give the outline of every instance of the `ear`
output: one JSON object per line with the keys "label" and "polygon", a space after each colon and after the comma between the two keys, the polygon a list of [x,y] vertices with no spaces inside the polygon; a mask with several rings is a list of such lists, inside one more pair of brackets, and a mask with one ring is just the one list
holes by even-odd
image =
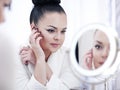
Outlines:
{"label": "ear", "polygon": [[33,23],[30,24],[31,28],[31,31],[36,28],[36,25]]}

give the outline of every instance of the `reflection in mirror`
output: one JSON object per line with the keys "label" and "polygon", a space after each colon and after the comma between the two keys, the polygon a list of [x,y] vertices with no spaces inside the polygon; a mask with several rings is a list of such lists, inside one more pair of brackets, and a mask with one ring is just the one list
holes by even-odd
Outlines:
{"label": "reflection in mirror", "polygon": [[110,78],[116,73],[118,68],[120,64],[120,60],[116,59],[118,54],[118,48],[119,50],[118,44],[119,46],[118,37],[118,36],[114,28],[106,26],[107,25],[99,24],[92,24],[85,26],[81,28],[76,33],[75,37],[72,44],[71,43],[70,56],[71,65],[73,72],[83,81],[92,84],[96,84],[100,83],[105,82]]}
{"label": "reflection in mirror", "polygon": [[94,30],[90,30],[84,33],[81,38],[79,38],[78,44],[76,46],[76,57],[77,61],[80,65],[81,66],[84,68],[88,70],[93,70],[98,68],[103,65],[105,61],[106,61],[109,54],[110,49],[110,45],[109,40],[107,36],[103,31],[96,29]]}

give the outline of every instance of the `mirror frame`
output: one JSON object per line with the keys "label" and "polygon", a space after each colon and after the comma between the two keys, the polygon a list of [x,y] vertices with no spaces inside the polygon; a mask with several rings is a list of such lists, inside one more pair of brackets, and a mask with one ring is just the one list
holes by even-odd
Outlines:
{"label": "mirror frame", "polygon": [[[115,68],[116,64],[118,67],[118,63],[120,63],[120,59],[119,61],[117,60],[116,59],[117,55],[118,43],[117,37],[118,38],[117,32],[112,27],[101,24],[90,24],[86,26],[85,26],[79,30],[78,31],[75,35],[74,39],[71,45],[70,54],[70,59],[73,72],[77,75],[80,79],[89,83],[99,83],[104,81],[115,73],[116,69]],[[82,36],[84,33],[90,30],[96,30],[94,29],[98,29],[104,32],[107,36],[109,40],[110,44],[110,50],[109,55],[107,59],[103,65],[99,68],[94,70],[87,70],[81,67],[77,62],[75,53],[76,45],[78,41]],[[87,82],[86,80],[87,77]],[[112,73],[111,71],[112,69]]]}

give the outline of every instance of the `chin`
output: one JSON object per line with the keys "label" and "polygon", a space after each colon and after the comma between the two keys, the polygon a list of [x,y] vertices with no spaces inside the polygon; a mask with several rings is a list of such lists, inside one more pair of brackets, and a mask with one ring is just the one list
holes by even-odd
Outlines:
{"label": "chin", "polygon": [[56,52],[58,49],[56,50],[51,50],[52,53]]}
{"label": "chin", "polygon": [[58,50],[60,49],[58,48],[54,49],[49,50],[53,53],[57,51]]}

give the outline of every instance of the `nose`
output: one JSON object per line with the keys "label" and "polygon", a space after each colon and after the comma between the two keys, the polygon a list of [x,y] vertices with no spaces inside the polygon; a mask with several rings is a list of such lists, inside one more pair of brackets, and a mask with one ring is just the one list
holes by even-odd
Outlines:
{"label": "nose", "polygon": [[107,59],[109,51],[108,49],[104,49],[102,55],[103,58],[106,59]]}
{"label": "nose", "polygon": [[54,37],[55,40],[60,40],[61,38],[61,34],[60,33],[56,33]]}

